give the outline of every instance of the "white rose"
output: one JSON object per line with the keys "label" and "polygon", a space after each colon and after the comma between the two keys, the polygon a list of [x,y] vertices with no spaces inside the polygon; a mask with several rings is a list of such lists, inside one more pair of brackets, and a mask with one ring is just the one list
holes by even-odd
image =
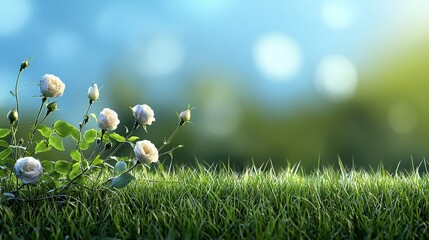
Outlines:
{"label": "white rose", "polygon": [[138,161],[142,163],[147,163],[158,162],[158,151],[154,144],[147,140],[142,140],[144,141],[140,141],[136,142],[136,144],[134,148],[134,151]]}
{"label": "white rose", "polygon": [[36,159],[32,157],[25,157],[27,158],[22,158],[18,159],[14,166],[14,170],[17,177],[21,179],[24,184],[31,184],[35,183],[39,180],[42,175],[43,171],[43,168],[39,160]]}
{"label": "white rose", "polygon": [[98,100],[99,96],[99,90],[97,84],[92,84],[92,85],[88,90],[88,95],[87,93],[88,98],[92,101],[94,101]]}
{"label": "white rose", "polygon": [[42,94],[46,97],[57,97],[62,96],[65,88],[65,84],[60,80],[60,78],[54,75],[50,74],[45,74],[40,81],[40,90]]}
{"label": "white rose", "polygon": [[190,121],[191,117],[191,110],[189,109],[186,110],[181,112],[179,116],[180,120],[184,122]]}
{"label": "white rose", "polygon": [[154,112],[151,107],[145,104],[141,105],[135,105],[132,109],[134,118],[142,125],[151,125],[154,120],[155,122],[154,113]]}
{"label": "white rose", "polygon": [[104,108],[100,113],[98,120],[98,126],[102,129],[108,131],[112,131],[116,129],[118,124],[120,123],[120,121],[116,112],[108,108]]}

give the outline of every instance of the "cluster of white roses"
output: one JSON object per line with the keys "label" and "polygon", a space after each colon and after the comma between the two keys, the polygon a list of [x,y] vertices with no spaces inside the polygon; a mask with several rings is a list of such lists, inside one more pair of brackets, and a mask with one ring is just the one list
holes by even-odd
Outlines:
{"label": "cluster of white roses", "polygon": [[[39,180],[43,173],[43,168],[40,161],[30,156],[18,158],[14,166],[14,171],[17,177],[21,180],[23,184],[34,184]],[[40,91],[42,94],[42,105],[50,98],[55,98],[63,95],[65,89],[65,85],[58,76],[50,74],[45,74],[40,81]],[[159,151],[164,145],[159,150],[150,140],[143,140],[134,143],[134,151],[137,163],[150,164],[158,161],[159,157]],[[97,126],[102,130],[102,135],[107,132],[116,130],[120,122],[118,115],[114,110],[105,107],[100,113],[97,119]],[[140,125],[144,127],[151,124],[155,121],[154,112],[151,107],[146,104],[138,104],[131,108],[135,121],[135,128]],[[99,99],[100,93],[97,84],[93,84],[88,90],[87,95],[90,105]],[[190,120],[192,114],[189,108],[179,114],[179,127]],[[7,116],[11,125],[18,121],[19,113],[18,109],[12,109]],[[47,115],[56,109],[56,103],[52,102],[47,105]],[[41,124],[36,121],[34,128]],[[83,125],[80,125],[82,130]],[[28,66],[28,61],[26,66]]]}
{"label": "cluster of white roses", "polygon": [[[158,161],[158,151],[154,144],[148,140],[143,140],[135,143],[134,151],[138,161],[142,163],[150,163]],[[114,131],[117,127],[120,122],[118,115],[115,111],[108,108],[104,108],[100,113],[98,120],[98,127],[104,131]],[[150,125],[155,121],[154,112],[150,106],[144,104],[142,105],[137,105],[132,108],[132,111],[136,121],[139,124],[143,126]]]}
{"label": "cluster of white roses", "polygon": [[[43,173],[43,168],[39,160],[32,157],[24,157],[17,160],[15,164],[14,169],[16,176],[22,180],[23,184],[31,184],[35,183],[39,180]],[[40,81],[40,90],[43,96],[44,97],[42,101],[45,102],[49,98],[58,97],[62,96],[65,89],[65,85],[60,79],[60,78],[52,74],[45,74]],[[17,121],[19,116],[17,111],[15,109],[8,113],[8,118],[11,124]],[[53,111],[56,109],[52,109],[52,106],[56,106],[56,104],[50,104],[50,107],[48,107],[48,111]]]}

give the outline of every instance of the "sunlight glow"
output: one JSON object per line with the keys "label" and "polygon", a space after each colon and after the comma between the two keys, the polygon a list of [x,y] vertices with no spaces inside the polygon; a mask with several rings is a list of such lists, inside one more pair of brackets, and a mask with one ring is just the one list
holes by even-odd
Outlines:
{"label": "sunlight glow", "polygon": [[301,50],[297,42],[288,36],[280,33],[272,33],[261,36],[255,43],[253,49],[253,58],[256,65],[261,74],[268,79],[275,81],[285,81],[290,79],[296,75],[301,68],[302,62],[302,57]]}
{"label": "sunlight glow", "polygon": [[333,100],[338,100],[340,101],[350,99],[354,94],[356,90],[358,82],[358,74],[355,65],[348,59],[343,56],[337,55],[329,55],[320,62],[316,71],[315,81],[316,89],[322,94]]}
{"label": "sunlight glow", "polygon": [[324,21],[325,25],[334,30],[341,30],[346,29],[350,27],[355,23],[357,15],[356,11],[356,6],[352,5],[350,1],[331,0],[324,3],[322,7],[322,12],[321,12],[323,23]]}
{"label": "sunlight glow", "polygon": [[184,59],[185,55],[185,51],[182,43],[177,37],[170,35],[159,35],[150,40],[150,41],[147,45],[145,56],[145,60],[148,74],[157,76],[162,75],[166,75],[172,73],[177,70],[182,66]]}

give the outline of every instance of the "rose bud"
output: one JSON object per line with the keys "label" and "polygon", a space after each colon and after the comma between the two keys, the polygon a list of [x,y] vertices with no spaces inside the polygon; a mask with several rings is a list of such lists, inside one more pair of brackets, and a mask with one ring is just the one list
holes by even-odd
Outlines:
{"label": "rose bud", "polygon": [[22,71],[29,66],[29,64],[28,60],[26,60],[22,62],[20,66],[20,71]]}
{"label": "rose bud", "polygon": [[179,116],[180,120],[184,122],[186,122],[190,121],[191,117],[191,110],[189,109],[186,110],[181,112]]}
{"label": "rose bud", "polygon": [[98,100],[99,96],[99,90],[97,84],[92,84],[92,86],[88,89],[88,93],[87,95],[90,100],[91,104],[94,101]]}
{"label": "rose bud", "polygon": [[57,104],[56,102],[52,102],[48,104],[47,107],[47,114],[48,114],[56,110],[57,110]]}
{"label": "rose bud", "polygon": [[19,118],[18,113],[16,110],[17,109],[12,109],[12,110],[8,112],[7,117],[10,123],[11,124],[15,123]]}

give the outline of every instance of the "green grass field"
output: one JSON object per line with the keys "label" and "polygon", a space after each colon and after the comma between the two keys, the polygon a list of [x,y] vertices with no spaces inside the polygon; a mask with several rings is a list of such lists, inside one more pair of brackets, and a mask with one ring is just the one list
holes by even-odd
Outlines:
{"label": "green grass field", "polygon": [[[418,173],[390,174],[383,170],[369,172],[353,170],[348,171],[329,168],[305,174],[297,167],[278,172],[253,168],[237,173],[226,167],[179,167],[169,170],[159,165],[147,172],[137,168],[134,174],[137,180],[125,188],[113,191],[107,188],[93,190],[84,188],[71,188],[62,195],[42,200],[32,200],[23,202],[19,200],[2,201],[0,208],[0,239],[16,238],[35,239],[43,238],[62,239],[85,239],[94,238],[133,239],[137,238],[152,239],[212,239],[289,239],[416,239],[429,238],[429,179],[428,175]],[[24,187],[18,195],[23,197],[31,195],[41,197],[46,190],[41,187],[31,187],[30,192]]]}

